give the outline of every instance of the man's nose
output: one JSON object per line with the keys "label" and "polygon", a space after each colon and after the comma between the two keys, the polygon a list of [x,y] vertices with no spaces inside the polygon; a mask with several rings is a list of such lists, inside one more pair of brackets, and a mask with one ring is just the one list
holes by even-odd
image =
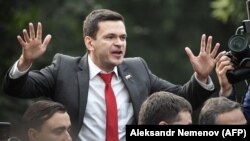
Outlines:
{"label": "man's nose", "polygon": [[124,45],[125,42],[126,41],[120,38],[117,38],[114,43],[116,46],[120,46]]}
{"label": "man's nose", "polygon": [[72,139],[68,131],[67,130],[65,137],[65,141],[72,141]]}

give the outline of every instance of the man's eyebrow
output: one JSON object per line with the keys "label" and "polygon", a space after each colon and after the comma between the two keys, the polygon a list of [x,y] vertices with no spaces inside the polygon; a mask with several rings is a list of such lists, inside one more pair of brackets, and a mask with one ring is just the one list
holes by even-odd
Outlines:
{"label": "man's eyebrow", "polygon": [[57,127],[53,129],[52,130],[52,131],[63,130],[67,129],[67,127],[63,126],[59,126],[61,127]]}
{"label": "man's eyebrow", "polygon": [[122,34],[109,33],[105,34],[104,36],[114,35],[115,36],[126,36],[127,38],[127,34],[126,33]]}
{"label": "man's eyebrow", "polygon": [[53,130],[62,129],[70,129],[71,127],[71,125],[67,126],[60,126],[53,129]]}

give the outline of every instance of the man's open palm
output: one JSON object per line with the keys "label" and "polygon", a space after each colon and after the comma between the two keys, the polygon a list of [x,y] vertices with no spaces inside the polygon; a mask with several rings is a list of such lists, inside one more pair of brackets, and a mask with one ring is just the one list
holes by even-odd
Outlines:
{"label": "man's open palm", "polygon": [[17,38],[19,42],[22,47],[22,56],[21,56],[24,61],[32,63],[34,60],[38,58],[42,55],[43,55],[46,50],[47,47],[51,39],[51,35],[47,35],[44,40],[43,42],[42,39],[42,25],[39,21],[37,27],[37,31],[36,35],[35,32],[34,28],[33,23],[29,23],[29,35],[26,29],[23,29],[23,38],[19,35],[18,34]]}

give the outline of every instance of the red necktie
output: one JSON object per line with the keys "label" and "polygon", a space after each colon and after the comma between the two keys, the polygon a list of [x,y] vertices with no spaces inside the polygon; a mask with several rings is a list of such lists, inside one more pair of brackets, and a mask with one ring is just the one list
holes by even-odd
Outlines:
{"label": "red necktie", "polygon": [[119,140],[118,135],[118,119],[117,108],[116,99],[111,85],[111,81],[113,74],[113,73],[106,74],[100,73],[99,74],[99,75],[103,80],[105,83],[105,92],[106,110],[106,141],[117,141]]}

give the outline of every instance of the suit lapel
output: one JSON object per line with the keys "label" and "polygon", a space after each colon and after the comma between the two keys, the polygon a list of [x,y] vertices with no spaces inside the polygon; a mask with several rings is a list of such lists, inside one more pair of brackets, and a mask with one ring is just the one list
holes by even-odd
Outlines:
{"label": "suit lapel", "polygon": [[141,105],[140,104],[140,100],[139,93],[137,87],[136,83],[135,85],[136,79],[135,81],[135,76],[130,72],[125,64],[122,64],[118,66],[118,71],[122,80],[124,83],[128,91],[129,95],[130,96],[133,107],[136,120],[137,121],[138,121],[138,117],[139,111]]}
{"label": "suit lapel", "polygon": [[[77,73],[79,85],[79,108],[78,129],[77,133],[78,132],[82,126],[83,119],[86,108],[87,100],[88,96],[89,82],[89,70],[88,59],[87,54],[85,54],[79,63],[79,70]],[[137,86],[135,83],[135,76],[128,70],[127,65],[123,63],[124,64],[122,64],[118,66],[118,70],[119,74],[127,89],[132,103],[136,120],[137,122],[138,120],[138,116],[141,104],[140,99],[141,101],[140,96],[138,91]]]}
{"label": "suit lapel", "polygon": [[80,70],[77,72],[79,85],[79,114],[78,125],[81,126],[77,129],[79,129],[79,131],[82,126],[83,118],[86,108],[88,94],[89,82],[89,69],[87,55],[86,53],[82,58],[79,64],[79,66]]}

